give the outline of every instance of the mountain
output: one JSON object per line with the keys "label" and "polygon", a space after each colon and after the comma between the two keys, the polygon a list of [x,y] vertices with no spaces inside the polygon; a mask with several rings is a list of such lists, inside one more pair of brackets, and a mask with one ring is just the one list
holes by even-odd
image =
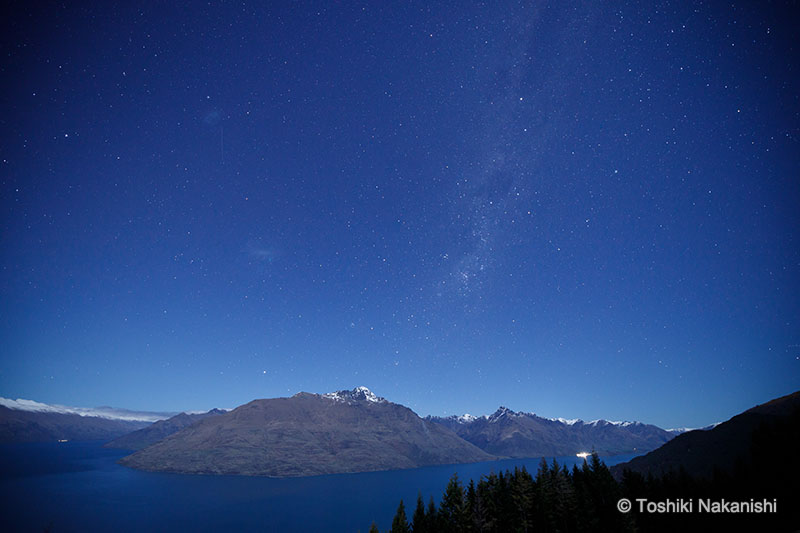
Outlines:
{"label": "mountain", "polygon": [[431,417],[427,419],[450,429],[464,439],[488,453],[501,456],[516,457],[563,456],[595,450],[600,454],[608,455],[649,451],[672,439],[672,434],[658,427],[638,422],[613,422],[602,420],[587,422],[580,420],[551,419],[540,417],[532,413],[516,412],[501,406],[496,412],[488,416],[476,417],[471,415],[453,416],[445,418]]}
{"label": "mountain", "polygon": [[181,413],[165,420],[160,420],[150,425],[127,434],[113,440],[105,444],[105,447],[133,450],[139,450],[155,443],[189,426],[198,421],[208,417],[226,413],[226,411],[218,409],[213,409],[205,413]]}
{"label": "mountain", "polygon": [[0,443],[19,442],[32,442],[66,440],[106,440],[115,438],[149,425],[151,421],[125,419],[44,411],[34,411],[13,409],[0,405]]}
{"label": "mountain", "polygon": [[778,461],[775,465],[784,469],[788,460],[797,463],[794,452],[800,439],[800,391],[752,408],[708,430],[685,432],[654,451],[612,468],[612,472],[618,477],[626,470],[646,475],[650,473],[657,475],[682,469],[694,477],[710,478],[715,470],[730,473],[739,467],[767,458],[771,461],[780,455],[789,454],[787,459]]}
{"label": "mountain", "polygon": [[495,458],[460,438],[444,426],[424,420],[408,408],[380,398],[363,386],[352,390],[320,395],[302,392],[288,398],[254,400],[227,413],[203,419],[152,445],[122,459],[120,463],[130,467],[153,471],[204,474],[234,474],[285,477],[412,468],[429,465],[484,461]]}

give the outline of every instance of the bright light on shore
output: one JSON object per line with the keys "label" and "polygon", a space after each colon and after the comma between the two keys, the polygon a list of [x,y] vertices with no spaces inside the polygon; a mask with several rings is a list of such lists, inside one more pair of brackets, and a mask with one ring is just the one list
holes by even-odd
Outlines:
{"label": "bright light on shore", "polygon": [[591,455],[590,453],[586,452],[579,452],[581,453],[577,453],[576,456],[581,458],[585,459]]}

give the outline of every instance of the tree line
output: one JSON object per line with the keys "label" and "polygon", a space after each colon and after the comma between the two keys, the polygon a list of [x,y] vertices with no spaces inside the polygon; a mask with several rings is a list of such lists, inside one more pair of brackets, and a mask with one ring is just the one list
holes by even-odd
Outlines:
{"label": "tree line", "polygon": [[[476,483],[471,479],[465,488],[457,474],[451,476],[438,507],[431,496],[426,507],[419,493],[415,509],[409,522],[404,503],[400,502],[390,529],[391,533],[510,532],[557,531],[561,532],[582,531],[628,531],[630,517],[615,511],[619,488],[605,464],[594,454],[580,469],[576,466],[571,470],[554,460],[550,463],[543,459],[534,478],[524,467],[484,476]],[[379,532],[374,522],[369,533]]]}
{"label": "tree line", "polygon": [[[389,531],[393,533],[506,532],[654,532],[731,530],[794,531],[800,526],[800,514],[794,501],[799,493],[797,459],[789,459],[784,471],[777,464],[766,465],[753,460],[738,463],[733,472],[715,471],[711,479],[696,479],[683,470],[669,472],[661,476],[643,475],[626,470],[618,481],[595,453],[587,461],[570,469],[554,460],[550,463],[542,459],[535,477],[523,467],[482,476],[476,484],[472,479],[465,487],[456,473],[451,477],[437,506],[431,495],[426,506],[420,493],[413,512],[408,511],[401,499]],[[734,501],[748,501],[752,498],[778,500],[778,513],[698,513],[698,498]],[[652,501],[694,501],[693,512],[639,512],[637,498]],[[620,512],[617,504],[624,497],[633,503],[630,512]],[[369,533],[381,533],[373,522]],[[758,444],[765,446],[769,439],[762,439]]]}

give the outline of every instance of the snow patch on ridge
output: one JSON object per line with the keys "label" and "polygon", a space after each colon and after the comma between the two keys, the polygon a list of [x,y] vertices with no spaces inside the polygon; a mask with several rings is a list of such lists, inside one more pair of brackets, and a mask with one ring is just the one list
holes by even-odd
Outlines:
{"label": "snow patch on ridge", "polygon": [[516,412],[504,406],[500,406],[492,415],[475,416],[470,414],[459,415],[452,415],[445,418],[463,424],[469,424],[480,419],[484,419],[494,423],[504,417],[521,417],[540,418],[570,426],[580,425],[597,427],[600,426],[612,425],[622,427],[641,425],[641,422],[629,421],[610,421],[603,419],[599,419],[586,422],[578,418],[570,419],[560,418],[538,417],[535,413],[521,412]]}
{"label": "snow patch on ridge", "polygon": [[548,418],[548,420],[559,422],[566,425],[574,425],[577,423],[582,423],[583,421],[582,420],[577,418],[573,419],[566,419],[559,417],[557,418]]}
{"label": "snow patch on ridge", "polygon": [[586,425],[597,426],[613,425],[623,427],[627,427],[633,425],[641,424],[640,422],[622,421],[611,421],[603,419],[597,419],[584,424]]}
{"label": "snow patch on ridge", "polygon": [[231,408],[214,408],[210,410],[198,410],[184,411],[185,414],[190,415],[207,414],[205,413],[213,412],[216,414],[223,414],[228,412],[232,410]]}
{"label": "snow patch on ridge", "polygon": [[677,435],[691,431],[695,431],[697,430],[702,431],[706,431],[710,430],[714,428],[722,422],[717,422],[712,424],[702,427],[693,428],[687,427],[666,429],[667,432]]}

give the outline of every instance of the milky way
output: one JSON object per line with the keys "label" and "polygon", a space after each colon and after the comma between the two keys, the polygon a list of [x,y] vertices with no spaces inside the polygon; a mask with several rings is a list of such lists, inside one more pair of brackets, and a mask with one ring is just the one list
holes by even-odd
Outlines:
{"label": "milky way", "polygon": [[437,415],[493,412],[499,404],[552,417],[634,419],[666,426],[705,426],[800,386],[800,254],[798,250],[798,88],[791,7],[726,5],[513,3],[500,6],[469,3],[384,5],[319,3],[285,6],[122,7],[95,3],[53,8],[21,5],[3,21],[2,112],[2,249],[0,395],[62,405],[109,405],[162,411],[197,410],[306,391],[322,393],[365,385],[382,397]]}

